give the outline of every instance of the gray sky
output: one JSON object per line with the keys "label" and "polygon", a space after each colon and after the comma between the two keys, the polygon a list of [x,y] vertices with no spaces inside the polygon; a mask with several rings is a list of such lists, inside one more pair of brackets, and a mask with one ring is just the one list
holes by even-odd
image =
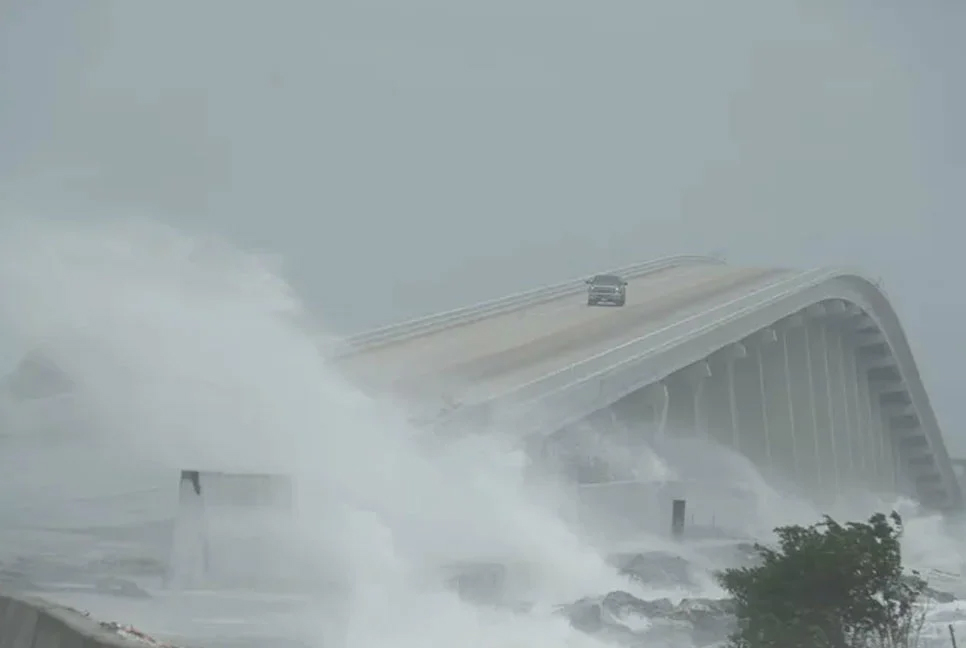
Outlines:
{"label": "gray sky", "polygon": [[[217,232],[242,244],[278,252],[304,298],[336,329],[352,330],[462,304],[605,267],[673,253],[725,250],[735,263],[855,265],[883,278],[908,328],[939,414],[954,447],[966,452],[965,418],[955,406],[964,352],[956,346],[966,303],[961,286],[962,207],[966,204],[966,80],[957,62],[966,60],[966,5],[955,0],[663,1],[491,0],[187,1],[145,2],[8,0],[0,6],[0,219],[11,213],[83,218],[132,213]],[[370,302],[354,303],[333,287],[344,281],[365,285]]]}

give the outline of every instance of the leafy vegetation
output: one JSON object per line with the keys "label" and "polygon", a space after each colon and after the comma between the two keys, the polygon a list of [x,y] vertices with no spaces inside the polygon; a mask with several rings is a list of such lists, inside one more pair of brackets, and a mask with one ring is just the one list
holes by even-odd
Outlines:
{"label": "leafy vegetation", "polygon": [[926,583],[915,571],[905,575],[902,568],[900,541],[903,526],[900,515],[874,514],[867,522],[839,524],[826,515],[822,522],[807,527],[795,525],[775,528],[779,541],[775,549],[756,543],[755,550],[760,560],[755,566],[729,569],[718,574],[718,581],[734,598],[738,627],[732,637],[734,648],[907,648],[917,644],[923,620],[922,607],[917,605],[926,588]]}

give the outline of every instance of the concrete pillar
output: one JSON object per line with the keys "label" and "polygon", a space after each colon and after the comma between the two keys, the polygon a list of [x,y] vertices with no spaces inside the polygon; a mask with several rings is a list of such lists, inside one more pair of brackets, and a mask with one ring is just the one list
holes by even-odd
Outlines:
{"label": "concrete pillar", "polygon": [[880,417],[882,429],[883,447],[889,471],[886,478],[886,484],[891,492],[906,492],[910,495],[915,495],[914,486],[911,490],[905,491],[900,488],[905,471],[903,464],[897,436],[890,423],[889,417],[882,409],[882,404],[880,399]]}
{"label": "concrete pillar", "polygon": [[668,424],[673,434],[684,436],[706,436],[705,428],[703,401],[704,383],[711,376],[710,365],[705,361],[700,361],[682,369],[663,380],[667,387],[669,399],[668,414]]}
{"label": "concrete pillar", "polygon": [[700,361],[688,369],[688,377],[692,384],[694,396],[693,406],[694,410],[695,432],[702,438],[707,438],[710,414],[707,402],[707,386],[712,375],[710,364],[706,361]]}
{"label": "concrete pillar", "polygon": [[783,328],[785,364],[789,389],[787,395],[790,402],[795,431],[796,457],[800,484],[808,493],[817,493],[822,486],[826,471],[822,465],[819,449],[817,425],[815,417],[815,397],[811,358],[809,351],[810,339],[806,316],[802,312],[785,319]]}
{"label": "concrete pillar", "polygon": [[765,473],[769,464],[765,404],[762,395],[762,360],[758,342],[753,337],[742,341],[748,352],[747,357],[734,361],[734,388],[737,415],[738,449]]}
{"label": "concrete pillar", "polygon": [[767,407],[770,451],[772,463],[773,477],[779,477],[779,481],[786,482],[799,483],[799,470],[797,454],[797,444],[791,376],[792,369],[788,352],[788,328],[783,326],[773,330],[775,342],[764,347],[764,371],[763,376]]}
{"label": "concrete pillar", "polygon": [[835,497],[840,490],[840,480],[835,442],[835,433],[832,415],[832,392],[828,348],[826,315],[825,306],[815,305],[807,309],[808,317],[806,321],[811,369],[812,389],[814,396],[814,414],[816,425],[816,449],[822,468],[824,478],[820,490],[816,495],[823,499]]}
{"label": "concrete pillar", "polygon": [[702,406],[706,413],[706,427],[709,437],[727,447],[739,449],[739,432],[737,420],[737,398],[734,387],[734,361],[747,356],[747,350],[742,344],[733,344],[709,356],[708,363],[711,375],[706,382],[702,396]]}
{"label": "concrete pillar", "polygon": [[884,488],[888,471],[887,460],[884,449],[884,431],[881,425],[880,413],[878,407],[878,391],[872,385],[868,377],[868,370],[860,359],[859,366],[863,377],[860,381],[860,387],[865,398],[865,412],[868,438],[867,443],[867,455],[870,459],[873,467],[872,478],[869,483],[879,492]]}
{"label": "concrete pillar", "polygon": [[708,362],[711,375],[705,383],[702,395],[702,404],[705,428],[709,439],[724,446],[730,446],[732,437],[729,406],[729,384],[728,361],[719,354],[714,354],[708,358]]}
{"label": "concrete pillar", "polygon": [[856,388],[858,393],[857,402],[857,419],[860,432],[860,452],[863,468],[863,483],[868,485],[877,483],[879,472],[879,455],[877,446],[878,442],[877,434],[873,424],[868,376],[857,350],[853,348],[852,354]]}
{"label": "concrete pillar", "polygon": [[849,409],[850,391],[846,376],[845,348],[840,323],[830,319],[826,328],[828,361],[830,381],[830,416],[834,433],[832,440],[836,451],[837,471],[840,478],[840,487],[848,489],[852,486],[860,486],[856,461],[854,455],[853,438],[854,434]]}
{"label": "concrete pillar", "polygon": [[783,413],[786,400],[783,386],[784,378],[782,356],[777,344],[777,334],[773,328],[766,328],[747,338],[744,342],[747,348],[752,352],[758,380],[758,397],[761,418],[757,443],[760,447],[759,463],[767,477],[774,477],[776,465],[774,433],[773,426],[778,426],[778,430],[782,429]]}
{"label": "concrete pillar", "polygon": [[880,492],[896,492],[896,456],[893,451],[894,438],[887,417],[883,416],[881,404],[881,395],[883,391],[894,390],[901,387],[901,380],[873,378],[875,374],[881,375],[890,362],[891,354],[886,340],[875,321],[867,315],[861,314],[852,319],[853,332],[849,339],[857,351],[859,371],[863,374],[865,380],[860,380],[860,391],[868,388],[868,411],[863,406],[862,411],[867,413],[872,435],[869,441],[871,446],[868,456],[873,459],[875,477],[872,483],[873,487]]}
{"label": "concrete pillar", "polygon": [[[931,464],[934,453],[923,430],[916,410],[910,402],[896,402],[882,403],[883,417],[889,422],[892,436],[895,440],[893,446],[895,455],[897,459],[897,482],[901,484],[906,478],[911,478],[916,474],[921,474],[921,468],[925,459],[927,464]],[[910,446],[909,442],[913,439],[917,440],[916,446]]]}
{"label": "concrete pillar", "polygon": [[876,446],[880,467],[880,474],[877,483],[880,491],[893,493],[898,491],[897,474],[897,455],[894,451],[894,440],[890,426],[882,411],[881,400],[882,385],[869,384],[873,394],[871,399],[872,409],[872,418],[873,426],[876,431],[877,441]]}
{"label": "concrete pillar", "polygon": [[653,424],[654,428],[654,436],[653,441],[658,444],[662,443],[665,438],[669,411],[669,390],[665,384],[662,382],[646,387],[643,391],[642,397],[650,405],[654,414]]}
{"label": "concrete pillar", "polygon": [[644,443],[650,443],[655,438],[659,422],[653,397],[649,397],[647,387],[622,398],[608,408],[610,414],[614,422],[614,427],[620,430],[620,436],[631,446]]}
{"label": "concrete pillar", "polygon": [[867,315],[860,312],[849,320],[853,331],[848,340],[850,345],[854,350],[859,393],[859,411],[863,429],[862,455],[865,461],[866,471],[865,483],[871,488],[879,492],[891,490],[889,483],[892,472],[888,464],[892,461],[886,451],[886,444],[890,442],[888,431],[884,428],[879,407],[879,387],[873,385],[870,372],[877,368],[876,363],[885,358],[891,357],[884,338],[879,331],[876,323]]}
{"label": "concrete pillar", "polygon": [[851,451],[856,473],[855,479],[860,484],[864,485],[869,483],[871,476],[869,468],[869,460],[867,452],[867,432],[863,423],[861,390],[855,349],[852,345],[847,331],[840,331],[840,340],[842,347],[842,370],[849,421]]}
{"label": "concrete pillar", "polygon": [[735,363],[741,359],[737,357],[730,359],[726,369],[727,373],[728,399],[728,415],[731,432],[731,447],[736,451],[740,452],[742,447],[741,440],[741,430],[739,420],[739,415],[736,384],[736,374]]}
{"label": "concrete pillar", "polygon": [[683,537],[684,532],[686,509],[686,500],[680,499],[674,499],[672,502],[672,511],[671,534],[674,539],[679,540]]}

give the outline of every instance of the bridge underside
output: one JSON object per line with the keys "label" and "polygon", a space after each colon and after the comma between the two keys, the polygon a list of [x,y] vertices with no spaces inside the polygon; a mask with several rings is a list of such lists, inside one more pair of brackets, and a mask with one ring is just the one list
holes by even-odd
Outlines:
{"label": "bridge underside", "polygon": [[938,461],[884,336],[871,318],[855,306],[838,300],[814,305],[614,403],[548,438],[542,451],[581,484],[590,485],[660,481],[662,466],[648,454],[652,448],[664,455],[690,454],[685,463],[693,466],[687,480],[719,494],[729,480],[726,455],[744,457],[769,484],[796,492],[821,505],[857,492],[909,495],[931,509],[955,507],[944,485]]}

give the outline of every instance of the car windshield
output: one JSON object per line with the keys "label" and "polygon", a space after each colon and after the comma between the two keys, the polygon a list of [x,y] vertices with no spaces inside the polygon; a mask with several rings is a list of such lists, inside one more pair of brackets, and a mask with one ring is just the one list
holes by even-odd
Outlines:
{"label": "car windshield", "polygon": [[592,283],[596,285],[603,285],[618,286],[622,284],[623,282],[621,278],[617,276],[611,275],[598,275],[592,278]]}

